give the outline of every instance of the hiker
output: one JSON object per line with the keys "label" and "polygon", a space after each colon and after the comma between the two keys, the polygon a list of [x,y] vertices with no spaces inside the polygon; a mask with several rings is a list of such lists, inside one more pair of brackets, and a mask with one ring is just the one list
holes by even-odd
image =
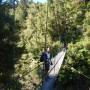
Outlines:
{"label": "hiker", "polygon": [[61,42],[63,43],[63,47],[67,49],[67,41],[66,38],[67,38],[66,34],[67,36],[66,32],[63,32],[61,35]]}
{"label": "hiker", "polygon": [[52,65],[50,52],[50,48],[47,48],[46,51],[43,52],[40,59],[41,62],[44,62],[45,71],[47,74],[50,67],[50,65]]}
{"label": "hiker", "polygon": [[64,42],[64,48],[68,49],[67,48],[67,44],[68,43]]}

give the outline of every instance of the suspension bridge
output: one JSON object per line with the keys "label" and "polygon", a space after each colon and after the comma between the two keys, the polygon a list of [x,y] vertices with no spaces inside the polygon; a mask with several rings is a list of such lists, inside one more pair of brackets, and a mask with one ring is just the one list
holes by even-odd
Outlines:
{"label": "suspension bridge", "polygon": [[41,90],[54,90],[54,87],[53,87],[56,80],[62,64],[63,63],[66,52],[66,48],[64,48],[53,58],[52,59],[53,65],[51,65],[49,70],[48,73],[48,74],[45,79],[40,89]]}

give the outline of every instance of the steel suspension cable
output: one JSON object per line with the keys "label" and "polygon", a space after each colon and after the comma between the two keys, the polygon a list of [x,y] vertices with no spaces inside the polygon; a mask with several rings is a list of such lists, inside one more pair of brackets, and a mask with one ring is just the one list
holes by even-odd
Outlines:
{"label": "steel suspension cable", "polygon": [[46,51],[47,43],[47,31],[48,27],[47,29],[48,19],[48,2],[47,0],[46,7],[46,23],[45,36],[45,49]]}
{"label": "steel suspension cable", "polygon": [[[16,28],[15,25],[15,4],[16,0],[13,0],[13,22],[14,20],[13,28],[13,32],[15,35],[16,30],[14,29]],[[14,40],[14,36],[13,37],[13,59],[15,62],[15,49]]]}

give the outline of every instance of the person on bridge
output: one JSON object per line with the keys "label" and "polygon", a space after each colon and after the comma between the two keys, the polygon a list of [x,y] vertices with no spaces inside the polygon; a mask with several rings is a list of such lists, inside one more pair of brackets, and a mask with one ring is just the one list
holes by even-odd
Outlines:
{"label": "person on bridge", "polygon": [[45,73],[47,74],[50,67],[51,64],[52,66],[51,56],[50,52],[50,48],[47,48],[42,54],[40,60],[41,61],[45,62],[44,63]]}
{"label": "person on bridge", "polygon": [[67,38],[66,34],[67,36],[66,32],[63,32],[61,35],[61,42],[63,43],[63,47],[67,49],[68,49],[67,44],[67,39],[65,38]]}

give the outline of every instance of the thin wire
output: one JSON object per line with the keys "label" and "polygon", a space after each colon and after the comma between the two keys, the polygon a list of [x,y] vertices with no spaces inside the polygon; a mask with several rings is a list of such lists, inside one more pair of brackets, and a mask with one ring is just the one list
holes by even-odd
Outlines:
{"label": "thin wire", "polygon": [[[13,32],[15,35],[15,1],[17,0],[14,0],[13,3],[13,11],[14,9],[13,14],[14,23],[13,28]],[[15,60],[15,46],[13,44],[13,60]],[[13,39],[14,40],[14,36]],[[13,41],[13,42],[14,42],[15,41]]]}
{"label": "thin wire", "polygon": [[[47,45],[47,29],[48,17],[48,2],[47,0],[46,7],[46,23],[45,36],[45,47],[44,51],[46,51]],[[43,77],[44,77],[46,76],[42,76],[42,77],[42,81],[44,78]],[[46,65],[43,65],[43,69],[44,71],[44,66]],[[43,85],[43,82],[42,83]]]}
{"label": "thin wire", "polygon": [[[72,67],[72,69],[69,65],[69,68],[74,72],[76,72],[81,75],[82,75],[88,79],[90,79],[90,77],[86,75],[82,72]],[[75,71],[73,71],[73,70],[74,70]]]}
{"label": "thin wire", "polygon": [[79,73],[88,79],[90,79],[90,77],[82,73]]}
{"label": "thin wire", "polygon": [[46,16],[46,24],[45,37],[45,49],[46,51],[47,43],[47,29],[48,17],[48,3],[47,1],[46,8],[46,13],[47,11]]}

